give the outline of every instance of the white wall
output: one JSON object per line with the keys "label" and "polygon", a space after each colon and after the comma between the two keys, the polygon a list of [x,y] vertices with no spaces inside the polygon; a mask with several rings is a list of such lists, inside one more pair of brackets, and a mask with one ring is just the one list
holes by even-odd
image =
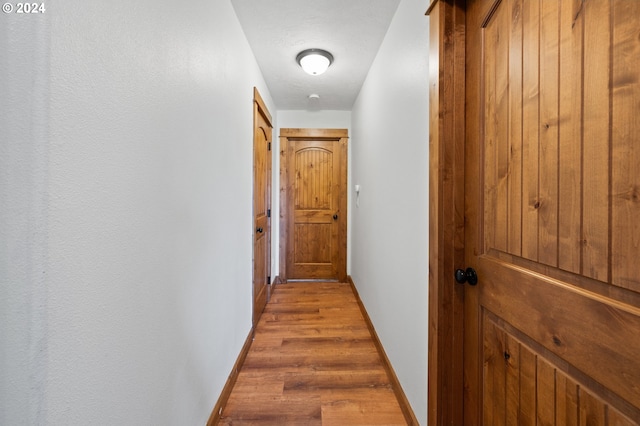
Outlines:
{"label": "white wall", "polygon": [[47,259],[48,193],[48,104],[49,22],[46,16],[33,16],[26,20],[2,13],[0,29],[0,138],[0,425],[46,424],[42,415],[44,403],[41,393],[47,368],[40,353],[46,350]]}
{"label": "white wall", "polygon": [[352,111],[352,182],[361,186],[359,205],[352,208],[352,263],[351,274],[383,345],[420,422],[427,424],[428,242],[428,21],[424,14],[427,4],[422,0],[402,0],[379,52]]}
{"label": "white wall", "polygon": [[[351,135],[351,111],[333,110],[278,110],[278,127],[274,135],[275,153],[280,151],[279,137],[280,135],[280,128],[321,128],[348,129],[350,137]],[[275,154],[273,162],[274,181],[273,186],[273,190],[274,198],[272,207],[273,213],[272,217],[279,218],[279,193],[280,181],[279,177],[280,161],[280,156]],[[272,270],[274,276],[279,274],[279,221],[275,220],[272,223]],[[347,272],[349,275],[351,268],[351,256],[350,252],[351,242],[351,227],[348,225],[347,242],[348,249],[347,258]],[[349,140],[348,145],[348,185],[350,185],[351,173],[351,143]],[[348,194],[347,205],[349,224],[351,220],[351,194]]]}
{"label": "white wall", "polygon": [[321,110],[317,111],[309,110],[278,110],[279,128],[345,128],[349,129],[351,126],[351,111],[333,110]]}
{"label": "white wall", "polygon": [[252,88],[256,84],[274,116],[275,108],[229,1],[194,0],[186,4],[165,0],[89,2],[81,0],[47,3],[48,10],[40,17],[3,14],[0,32],[0,128],[0,339],[0,424],[88,425],[205,424],[251,326],[252,188]]}

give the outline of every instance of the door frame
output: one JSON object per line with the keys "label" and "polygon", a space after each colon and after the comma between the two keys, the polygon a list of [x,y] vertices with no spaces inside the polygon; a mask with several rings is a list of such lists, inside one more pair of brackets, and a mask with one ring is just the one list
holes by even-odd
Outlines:
{"label": "door frame", "polygon": [[[255,193],[256,189],[256,180],[258,177],[255,170],[255,157],[259,115],[264,119],[269,127],[269,131],[266,137],[270,147],[273,143],[272,138],[273,130],[272,117],[259,93],[258,89],[254,86],[253,90],[254,98],[253,131],[253,151],[254,165],[252,209],[252,230],[255,223],[255,199],[258,194]],[[268,204],[267,208],[269,212],[267,215],[266,235],[262,238],[266,238],[266,277],[264,278],[266,282],[265,296],[267,303],[270,298],[271,288],[270,284],[271,270],[271,223],[270,212],[272,208],[272,182],[273,178],[272,173],[272,151],[269,147],[267,155],[267,160],[268,176],[265,188]],[[259,313],[256,306],[257,298],[254,293],[256,280],[255,273],[255,265],[256,261],[255,252],[255,234],[252,232],[253,237],[252,242],[252,324],[254,330],[262,313],[262,308]]]}
{"label": "door frame", "polygon": [[432,0],[426,13],[430,18],[429,54],[430,78],[429,154],[430,158],[429,177],[429,307],[428,378],[428,425],[463,424],[463,402],[464,386],[463,353],[464,287],[454,281],[455,268],[464,268],[465,232],[464,177],[465,163],[465,60],[466,5],[464,0]]}
{"label": "door frame", "polygon": [[[289,220],[287,207],[289,192],[287,185],[288,180],[287,167],[287,153],[289,142],[293,140],[297,141],[312,140],[344,142],[342,155],[341,174],[348,180],[348,129],[326,129],[304,128],[280,128],[280,194],[279,198],[280,202],[279,233],[279,256],[280,260],[279,271],[279,280],[286,283],[288,279],[287,260],[287,225]],[[343,247],[345,255],[338,269],[339,280],[346,282],[347,276],[346,270],[347,242],[347,224],[348,220],[347,209],[347,193],[340,197],[339,209],[345,220],[339,221],[339,244]],[[344,185],[348,190],[348,181]]]}

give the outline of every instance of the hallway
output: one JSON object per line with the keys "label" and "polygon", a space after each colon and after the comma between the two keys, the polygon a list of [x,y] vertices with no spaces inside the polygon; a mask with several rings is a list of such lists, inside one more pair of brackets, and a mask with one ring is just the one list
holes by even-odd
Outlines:
{"label": "hallway", "polygon": [[[424,0],[385,0],[387,10],[398,4],[367,71],[347,86],[357,97],[339,109],[325,87],[339,72],[357,78],[349,64],[358,49],[347,49],[347,43],[331,44],[325,21],[338,12],[341,26],[352,28],[346,9],[355,10],[357,20],[374,11],[368,2],[287,2],[317,20],[316,31],[307,24],[308,46],[292,34],[280,55],[267,55],[313,85],[298,98],[299,106],[277,101],[281,93],[267,82],[250,43],[231,0],[193,0],[184,4],[166,0],[93,2],[72,0],[46,5],[46,14],[2,14],[0,105],[0,266],[0,330],[3,352],[0,363],[0,425],[206,425],[253,326],[254,214],[253,95],[257,89],[273,119],[271,217],[271,281],[284,277],[280,267],[280,128],[349,129],[347,192],[347,268],[418,422],[427,423],[429,144],[429,21]],[[300,50],[317,47],[330,49],[336,61],[324,76],[307,75],[295,59]],[[345,359],[365,344],[360,340],[330,349],[336,355],[313,361],[318,366]],[[289,21],[276,2],[259,2],[261,7],[271,3],[270,17],[288,28]],[[335,404],[319,408],[325,420],[348,407]],[[295,347],[302,335],[288,334],[281,349]],[[360,369],[350,375],[358,380],[381,371]],[[368,411],[375,399],[360,399],[361,408]],[[318,371],[313,380],[328,380],[329,371]],[[319,391],[317,401],[339,391]],[[364,391],[360,384],[348,394],[358,396]],[[355,338],[355,325],[342,339]],[[350,357],[359,362],[374,352]],[[319,102],[310,102],[310,94],[319,94]],[[281,388],[290,383],[282,372]],[[389,390],[381,384],[377,396]]]}
{"label": "hallway", "polygon": [[405,425],[405,419],[371,335],[359,308],[357,300],[349,284],[335,283],[283,283],[277,287],[257,326],[254,340],[218,425],[263,424],[328,425]]}

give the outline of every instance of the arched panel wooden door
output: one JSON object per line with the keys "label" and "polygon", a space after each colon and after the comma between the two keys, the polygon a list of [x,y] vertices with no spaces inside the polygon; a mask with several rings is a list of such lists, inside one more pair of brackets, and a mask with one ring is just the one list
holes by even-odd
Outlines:
{"label": "arched panel wooden door", "polygon": [[465,424],[631,425],[640,423],[640,144],[640,125],[636,116],[640,108],[640,2],[633,0],[491,0],[467,1],[465,199],[465,263],[458,268],[475,268],[478,285],[463,284],[465,309],[464,340]]}
{"label": "arched panel wooden door", "polygon": [[281,213],[282,217],[281,232],[281,270],[285,280],[346,280],[347,172],[347,131],[328,129],[281,129]]}

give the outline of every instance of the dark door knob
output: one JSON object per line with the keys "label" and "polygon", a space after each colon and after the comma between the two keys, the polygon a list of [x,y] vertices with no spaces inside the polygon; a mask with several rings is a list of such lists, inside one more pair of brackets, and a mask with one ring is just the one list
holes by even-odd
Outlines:
{"label": "dark door knob", "polygon": [[257,233],[261,233],[263,232],[263,228],[261,227],[259,227],[256,229]]}
{"label": "dark door knob", "polygon": [[465,270],[461,269],[457,269],[455,272],[455,279],[457,283],[463,284],[467,281],[470,285],[474,286],[478,283],[478,279],[476,271],[473,268],[469,267]]}
{"label": "dark door knob", "polygon": [[333,217],[334,220],[337,220],[338,219],[338,215],[336,214],[334,214]]}

